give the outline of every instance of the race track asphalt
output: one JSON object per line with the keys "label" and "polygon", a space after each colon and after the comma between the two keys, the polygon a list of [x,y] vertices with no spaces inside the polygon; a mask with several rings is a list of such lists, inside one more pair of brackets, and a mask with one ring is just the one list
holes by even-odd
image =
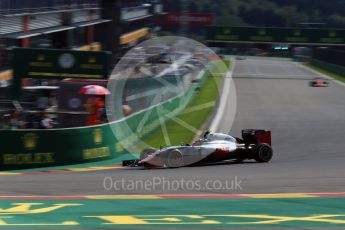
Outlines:
{"label": "race track asphalt", "polygon": [[[238,164],[225,164],[174,169],[159,169],[153,170],[131,169],[118,169],[97,171],[66,173],[53,173],[33,175],[12,175],[0,176],[0,195],[55,195],[122,194],[203,193],[284,193],[307,192],[343,192],[345,183],[344,177],[345,173],[345,87],[332,81],[329,88],[315,88],[309,87],[309,80],[316,77],[315,73],[307,70],[294,63],[287,60],[253,58],[237,61],[233,76],[237,93],[237,111],[235,121],[232,127],[229,121],[229,116],[226,109],[222,118],[220,131],[229,133],[239,136],[242,128],[263,128],[272,130],[274,157],[270,163],[255,163],[251,161]],[[178,186],[168,189],[168,183],[174,180],[181,181],[181,179],[197,181],[203,186],[208,181],[218,181],[222,185],[228,181],[238,181],[238,186],[229,186],[225,189],[205,188],[186,189]],[[125,185],[132,180],[143,180],[152,181],[154,177],[158,183],[156,187],[150,186],[146,188],[139,186],[135,189],[118,186],[119,190],[104,188],[104,178],[111,182],[123,180]],[[230,99],[227,108],[231,108],[232,104]]]}

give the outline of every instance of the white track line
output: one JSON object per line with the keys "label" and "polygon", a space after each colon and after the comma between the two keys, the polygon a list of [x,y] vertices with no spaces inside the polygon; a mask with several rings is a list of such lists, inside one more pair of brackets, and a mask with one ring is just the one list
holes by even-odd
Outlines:
{"label": "white track line", "polygon": [[295,63],[295,65],[296,65],[313,73],[321,77],[326,78],[330,80],[332,80],[332,82],[334,82],[340,85],[345,86],[345,83],[340,81],[325,74],[319,72],[311,68],[307,67],[300,63]]}
{"label": "white track line", "polygon": [[226,104],[230,90],[231,83],[232,79],[232,77],[235,67],[235,63],[236,63],[234,59],[231,59],[231,69],[226,73],[226,77],[224,77],[223,87],[219,105],[217,109],[216,114],[210,126],[210,131],[215,132],[217,131],[224,113],[225,107],[226,109]]}

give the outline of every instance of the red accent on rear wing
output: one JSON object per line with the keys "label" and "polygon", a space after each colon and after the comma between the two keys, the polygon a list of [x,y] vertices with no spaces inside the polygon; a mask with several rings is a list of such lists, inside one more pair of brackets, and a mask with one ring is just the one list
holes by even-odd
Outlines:
{"label": "red accent on rear wing", "polygon": [[271,131],[266,131],[266,130],[263,132],[257,132],[255,135],[256,140],[260,143],[265,143],[271,145]]}

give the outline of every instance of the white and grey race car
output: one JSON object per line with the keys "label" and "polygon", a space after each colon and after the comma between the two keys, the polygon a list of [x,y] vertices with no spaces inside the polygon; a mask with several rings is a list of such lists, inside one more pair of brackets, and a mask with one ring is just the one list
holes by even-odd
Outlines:
{"label": "white and grey race car", "polygon": [[173,146],[157,149],[148,148],[143,150],[140,154],[139,159],[129,160],[123,161],[122,165],[130,167],[146,167],[150,168],[155,167],[161,167],[174,168],[192,165],[212,163],[230,160],[236,162],[240,162],[247,159],[254,159],[258,162],[268,162],[271,160],[273,153],[271,145],[271,131],[261,130],[247,129],[242,131],[242,138],[237,138],[227,134],[206,132],[203,138],[195,142],[191,145]]}

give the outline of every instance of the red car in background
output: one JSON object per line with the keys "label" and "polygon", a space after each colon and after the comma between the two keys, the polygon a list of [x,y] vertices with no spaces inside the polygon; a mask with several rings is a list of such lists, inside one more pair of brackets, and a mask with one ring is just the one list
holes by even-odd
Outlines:
{"label": "red car in background", "polygon": [[310,82],[310,86],[313,87],[328,87],[329,85],[329,84],[328,80],[320,78],[317,78],[315,79]]}

